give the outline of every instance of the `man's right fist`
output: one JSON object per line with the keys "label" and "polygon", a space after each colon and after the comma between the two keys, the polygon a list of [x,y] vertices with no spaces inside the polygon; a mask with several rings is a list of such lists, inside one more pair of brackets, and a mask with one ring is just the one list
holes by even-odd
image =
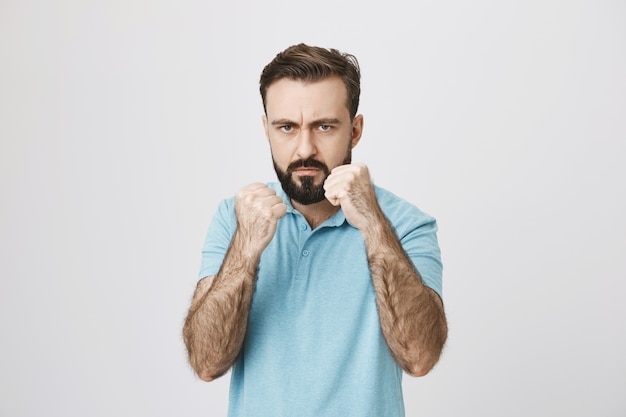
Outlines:
{"label": "man's right fist", "polygon": [[235,196],[235,208],[238,225],[237,232],[242,234],[242,237],[251,250],[262,252],[267,246],[274,236],[279,219],[285,215],[287,208],[281,197],[277,196],[276,191],[262,183],[254,183],[240,189]]}

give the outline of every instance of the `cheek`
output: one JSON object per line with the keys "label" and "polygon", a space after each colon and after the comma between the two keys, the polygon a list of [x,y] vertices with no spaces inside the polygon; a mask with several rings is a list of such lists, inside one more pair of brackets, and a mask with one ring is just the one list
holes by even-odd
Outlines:
{"label": "cheek", "polygon": [[270,149],[273,160],[280,165],[285,165],[289,163],[291,157],[291,153],[289,149],[284,145],[280,145],[270,140]]}
{"label": "cheek", "polygon": [[351,141],[343,141],[340,143],[333,147],[333,149],[328,151],[326,160],[327,164],[331,165],[334,167],[346,164],[346,160],[351,160],[351,149],[352,151]]}

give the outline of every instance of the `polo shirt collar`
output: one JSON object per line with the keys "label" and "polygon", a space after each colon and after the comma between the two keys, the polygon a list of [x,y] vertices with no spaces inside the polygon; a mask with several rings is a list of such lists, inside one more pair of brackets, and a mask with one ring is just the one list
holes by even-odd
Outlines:
{"label": "polo shirt collar", "polygon": [[[342,209],[340,208],[337,212],[318,227],[318,229],[324,227],[338,227],[342,225],[347,222],[344,214]],[[282,198],[284,202],[287,207],[287,213],[291,213],[293,214],[302,216],[302,214],[294,208],[289,198],[284,191],[279,183],[275,183],[274,188],[278,196]]]}

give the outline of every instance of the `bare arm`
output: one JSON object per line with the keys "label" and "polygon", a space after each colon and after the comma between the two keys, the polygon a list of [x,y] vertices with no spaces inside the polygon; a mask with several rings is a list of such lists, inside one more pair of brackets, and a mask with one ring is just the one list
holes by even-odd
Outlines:
{"label": "bare arm", "polygon": [[261,254],[274,235],[278,219],[285,214],[286,208],[284,204],[274,191],[261,184],[254,184],[241,190],[237,195],[235,204],[237,216],[238,226],[219,272],[216,276],[206,278],[200,281],[195,291],[183,330],[183,336],[188,352],[190,363],[200,378],[206,381],[214,380],[227,372],[236,359],[241,349],[246,331],[249,311]]}
{"label": "bare arm", "polygon": [[386,219],[379,212],[377,220],[371,222],[371,227],[363,231],[373,283],[375,290],[382,330],[392,354],[401,367],[413,376],[422,376],[427,374],[438,361],[447,337],[447,325],[442,303],[438,295],[432,290],[424,285],[421,278],[404,251],[397,237]]}
{"label": "bare arm", "polygon": [[231,367],[240,351],[245,335],[250,304],[255,283],[255,274],[259,259],[241,257],[239,253],[240,239],[236,234],[220,272],[217,276],[205,278],[198,283],[184,327],[183,334],[188,351],[190,363],[200,378],[206,381],[211,381],[223,375]]}
{"label": "bare arm", "polygon": [[382,212],[376,198],[367,168],[363,165],[353,164],[335,168],[325,183],[326,195],[332,204],[340,204],[348,221],[360,230],[365,241],[369,264],[376,296],[382,330],[388,345],[395,359],[402,368],[411,375],[420,376],[426,375],[438,361],[447,337],[447,326],[443,305],[437,294],[424,285],[418,271],[416,271],[392,228]]}

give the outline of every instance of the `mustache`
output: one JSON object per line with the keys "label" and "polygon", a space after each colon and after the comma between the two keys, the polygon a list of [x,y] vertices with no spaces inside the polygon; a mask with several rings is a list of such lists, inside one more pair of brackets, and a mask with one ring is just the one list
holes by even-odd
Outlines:
{"label": "mustache", "polygon": [[288,167],[287,170],[288,173],[292,173],[295,169],[300,168],[317,168],[323,171],[327,175],[329,174],[329,170],[327,166],[323,163],[315,159],[311,158],[305,159],[300,159],[291,163]]}

